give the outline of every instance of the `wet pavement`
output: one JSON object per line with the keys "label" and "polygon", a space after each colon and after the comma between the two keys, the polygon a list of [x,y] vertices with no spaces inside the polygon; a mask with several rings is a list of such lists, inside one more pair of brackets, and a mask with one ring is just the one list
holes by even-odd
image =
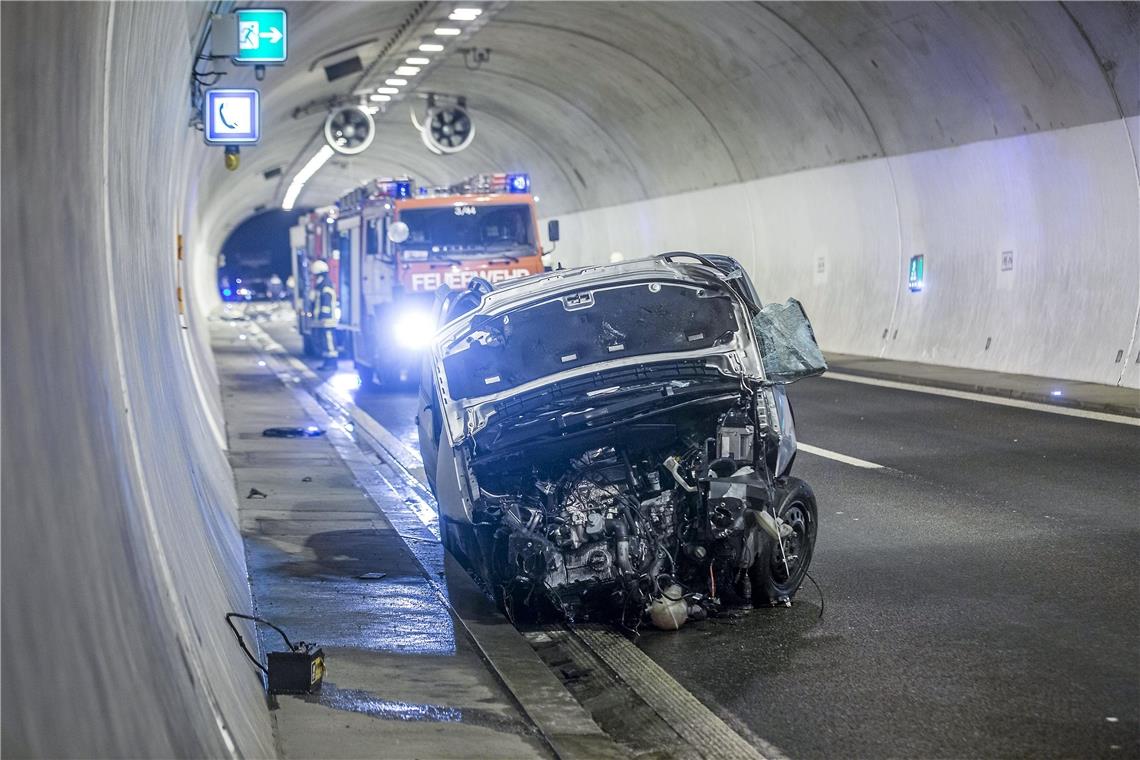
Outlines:
{"label": "wet pavement", "polygon": [[[820,378],[797,383],[791,391],[801,442],[883,466],[869,470],[801,451],[794,472],[812,485],[820,502],[821,529],[812,569],[826,603],[821,620],[819,591],[806,584],[792,609],[771,609],[688,626],[679,634],[646,631],[637,644],[727,722],[763,737],[794,757],[962,756],[1140,757],[1140,590],[1135,566],[1140,550],[1140,438],[1136,427]],[[355,402],[415,451],[415,396],[410,388],[355,393]]]}
{"label": "wet pavement", "polygon": [[[256,613],[282,627],[294,641],[316,642],[324,648],[327,670],[323,689],[317,695],[271,697],[281,755],[287,758],[330,757],[550,757],[549,747],[463,630],[446,600],[446,578],[432,578],[373,500],[381,491],[366,493],[327,435],[304,438],[265,438],[260,431],[273,425],[306,427],[323,423],[304,410],[292,393],[240,336],[246,328],[237,324],[215,327],[214,346],[222,386],[235,482],[240,498],[252,493],[265,497],[242,498],[240,516]],[[285,648],[276,632],[258,625],[261,652]],[[387,499],[399,500],[401,496],[389,490]]]}

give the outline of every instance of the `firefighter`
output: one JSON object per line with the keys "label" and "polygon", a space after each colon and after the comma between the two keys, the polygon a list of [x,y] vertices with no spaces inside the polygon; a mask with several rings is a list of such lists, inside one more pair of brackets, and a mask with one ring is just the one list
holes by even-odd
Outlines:
{"label": "firefighter", "polygon": [[310,268],[316,279],[312,293],[312,302],[311,307],[314,323],[313,331],[314,343],[324,359],[320,369],[325,370],[336,370],[338,356],[335,335],[337,325],[336,312],[336,292],[329,275],[329,267],[324,260],[315,260]]}

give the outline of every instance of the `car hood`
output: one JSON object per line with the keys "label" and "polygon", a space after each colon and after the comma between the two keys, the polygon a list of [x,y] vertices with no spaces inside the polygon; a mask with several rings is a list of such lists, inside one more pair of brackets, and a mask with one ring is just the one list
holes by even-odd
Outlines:
{"label": "car hood", "polygon": [[738,389],[744,380],[763,380],[763,368],[747,305],[712,267],[650,259],[613,265],[561,271],[502,286],[484,297],[479,307],[445,326],[432,345],[431,360],[446,435],[452,447],[477,438],[515,441],[520,446],[528,436],[509,421],[528,419],[536,436],[591,425],[613,425],[680,404],[700,403],[702,397]]}

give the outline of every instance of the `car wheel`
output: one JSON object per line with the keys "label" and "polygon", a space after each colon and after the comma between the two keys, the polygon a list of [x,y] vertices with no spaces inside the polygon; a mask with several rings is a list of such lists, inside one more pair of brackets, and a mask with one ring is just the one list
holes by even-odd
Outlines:
{"label": "car wheel", "polygon": [[355,369],[360,382],[360,388],[364,390],[376,390],[378,387],[375,370],[371,367],[360,363],[355,363]]}
{"label": "car wheel", "polygon": [[817,507],[814,494],[806,483],[796,478],[788,478],[777,486],[778,507],[775,514],[792,528],[791,534],[783,538],[783,551],[767,533],[763,534],[763,546],[750,569],[749,575],[753,606],[765,606],[792,600],[804,580],[813,554],[817,531]]}
{"label": "car wheel", "polygon": [[379,386],[386,390],[393,392],[398,392],[406,390],[410,386],[411,380],[411,373],[407,370],[395,365],[383,365],[376,370],[376,375]]}

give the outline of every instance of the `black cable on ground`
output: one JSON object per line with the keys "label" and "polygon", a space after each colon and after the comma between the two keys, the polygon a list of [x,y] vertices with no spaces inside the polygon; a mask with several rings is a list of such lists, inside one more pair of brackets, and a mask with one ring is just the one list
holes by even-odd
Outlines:
{"label": "black cable on ground", "polygon": [[249,660],[258,668],[268,675],[268,669],[257,660],[250,651],[245,643],[243,638],[232,622],[231,618],[236,618],[248,620],[266,625],[278,632],[282,637],[290,650],[296,649],[282,629],[267,620],[254,616],[231,612],[226,614],[225,619],[227,624],[238,639],[239,644]]}
{"label": "black cable on ground", "polygon": [[817,590],[820,598],[820,611],[817,620],[822,619],[824,612],[824,596],[821,588],[812,576],[805,569],[805,575],[813,584]]}

